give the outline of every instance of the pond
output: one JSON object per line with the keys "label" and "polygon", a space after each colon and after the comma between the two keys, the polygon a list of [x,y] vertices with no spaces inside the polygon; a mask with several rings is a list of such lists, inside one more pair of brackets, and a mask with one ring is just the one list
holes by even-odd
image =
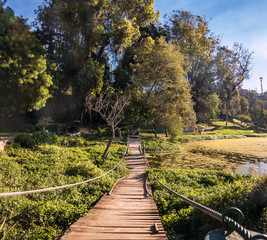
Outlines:
{"label": "pond", "polygon": [[260,175],[267,174],[267,138],[244,138],[241,139],[210,140],[185,144],[182,146],[181,150],[168,153],[150,153],[149,160],[152,167],[159,168],[186,169],[200,169],[219,170],[243,174],[256,173],[254,174]]}
{"label": "pond", "polygon": [[240,174],[244,175],[252,173],[258,175],[258,176],[262,176],[266,174],[267,174],[267,163],[265,162],[260,161],[256,160],[254,163],[250,162],[246,162],[246,163],[241,165],[236,168],[232,168],[234,172]]}

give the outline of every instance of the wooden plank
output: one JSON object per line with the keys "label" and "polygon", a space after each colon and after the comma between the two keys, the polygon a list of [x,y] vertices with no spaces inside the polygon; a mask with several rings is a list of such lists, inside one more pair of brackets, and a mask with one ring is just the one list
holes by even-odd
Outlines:
{"label": "wooden plank", "polygon": [[159,215],[157,207],[152,197],[148,195],[145,186],[145,177],[144,172],[146,168],[146,159],[139,153],[140,139],[138,138],[129,138],[129,147],[132,154],[126,158],[126,163],[131,170],[131,174],[127,178],[120,180],[113,190],[111,195],[105,195],[100,200],[86,216],[82,217],[75,222],[70,227],[60,239],[64,240],[103,239],[136,239],[167,240],[167,238],[159,218]]}

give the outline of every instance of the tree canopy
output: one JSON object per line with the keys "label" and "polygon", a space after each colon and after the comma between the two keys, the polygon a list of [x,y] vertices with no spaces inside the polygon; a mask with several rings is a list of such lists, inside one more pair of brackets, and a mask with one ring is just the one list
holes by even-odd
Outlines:
{"label": "tree canopy", "polygon": [[9,116],[18,111],[22,113],[28,111],[37,110],[45,106],[47,98],[51,97],[49,91],[49,87],[53,84],[51,75],[49,74],[44,50],[41,44],[37,40],[33,33],[21,18],[14,16],[14,12],[9,8],[4,8],[3,4],[0,4],[0,75],[0,115],[5,116]]}
{"label": "tree canopy", "polygon": [[138,0],[123,1],[103,0],[99,1],[79,0],[45,0],[44,5],[37,10],[38,16],[36,22],[37,32],[43,44],[47,45],[47,49],[50,59],[55,61],[60,69],[59,86],[59,91],[63,92],[72,87],[73,92],[78,96],[84,96],[92,90],[100,91],[105,84],[109,84],[111,80],[110,71],[111,67],[109,63],[111,55],[121,53],[125,48],[130,46],[140,35],[140,28],[154,21],[156,17],[153,6],[154,0]]}
{"label": "tree canopy", "polygon": [[[153,128],[160,128],[174,136],[178,130],[187,125],[193,125],[197,122],[208,122],[219,115],[227,120],[230,115],[234,117],[240,115],[248,119],[254,110],[262,108],[255,107],[257,96],[249,95],[244,98],[239,95],[239,89],[245,79],[249,79],[252,63],[252,53],[237,42],[232,48],[220,45],[220,39],[210,31],[208,22],[202,17],[183,10],[175,10],[172,14],[166,15],[164,24],[159,21],[159,13],[156,13],[153,6],[155,0],[44,0],[43,4],[36,10],[37,17],[34,23],[34,27],[31,31],[23,19],[16,17],[11,9],[4,7],[1,1],[0,52],[0,99],[0,115],[11,116],[15,111],[25,112],[39,109],[44,106],[48,98],[52,97],[55,101],[66,94],[72,95],[72,105],[76,116],[83,112],[87,96],[100,96],[109,88],[115,93],[119,92],[130,97],[129,104],[124,112],[124,119],[136,121],[145,121]],[[49,91],[54,84],[53,91]]]}
{"label": "tree canopy", "polygon": [[217,66],[217,71],[218,81],[221,97],[223,103],[222,107],[224,116],[226,114],[226,128],[227,126],[228,118],[231,105],[231,101],[236,92],[238,87],[242,85],[242,84],[245,79],[249,79],[249,74],[252,68],[252,52],[250,52],[242,46],[242,44],[235,43],[232,50],[224,46],[219,48],[216,58]]}
{"label": "tree canopy", "polygon": [[133,65],[133,81],[130,88],[133,93],[135,107],[133,107],[134,111],[139,114],[139,121],[144,116],[149,116],[152,125],[164,127],[173,133],[174,133],[173,128],[178,128],[185,124],[192,124],[195,119],[195,114],[193,110],[189,85],[185,78],[185,73],[182,67],[184,59],[178,48],[174,45],[167,43],[164,37],[153,39],[149,37],[142,41],[140,47],[138,48],[134,57],[135,62]]}
{"label": "tree canopy", "polygon": [[208,27],[208,23],[200,16],[194,15],[187,11],[174,11],[174,13],[168,16],[165,24],[168,34],[167,33],[169,39],[179,46],[185,58],[184,68],[187,74],[187,78],[191,86],[193,100],[195,104],[194,109],[197,115],[199,121],[204,121],[207,119],[203,116],[208,116],[208,105],[206,104],[206,100],[209,96],[209,95],[214,93],[213,89],[215,80],[214,63],[213,57],[219,42],[218,38],[211,33]]}

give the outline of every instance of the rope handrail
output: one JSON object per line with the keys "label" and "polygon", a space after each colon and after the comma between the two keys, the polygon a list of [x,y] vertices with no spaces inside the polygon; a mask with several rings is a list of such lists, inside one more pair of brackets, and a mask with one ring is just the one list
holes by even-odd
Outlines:
{"label": "rope handrail", "polygon": [[116,169],[122,161],[126,155],[128,151],[128,145],[127,143],[127,147],[123,156],[119,162],[111,169],[103,174],[99,176],[80,182],[66,185],[53,187],[41,189],[25,191],[17,192],[4,193],[0,193],[0,198],[15,196],[29,195],[30,194],[46,192],[56,190],[67,188],[84,184],[98,179],[108,174]]}
{"label": "rope handrail", "polygon": [[143,153],[146,159],[147,166],[150,171],[152,175],[158,183],[171,193],[178,197],[190,205],[198,209],[223,223],[224,226],[228,225],[229,226],[234,230],[240,234],[243,238],[247,240],[262,239],[267,239],[267,235],[263,234],[256,234],[252,235],[249,230],[248,230],[242,226],[240,224],[229,217],[203,205],[196,202],[174,191],[160,181],[154,174],[147,160],[145,146],[144,144]]}
{"label": "rope handrail", "polygon": [[220,221],[222,221],[222,214],[205,206],[198,203],[176,192],[171,189],[167,186],[161,182],[160,181],[154,174],[148,162],[147,163],[148,167],[150,171],[153,176],[157,181],[157,182],[171,193],[175,195],[183,200],[187,203],[196,208],[197,208],[202,211],[206,213],[212,217]]}

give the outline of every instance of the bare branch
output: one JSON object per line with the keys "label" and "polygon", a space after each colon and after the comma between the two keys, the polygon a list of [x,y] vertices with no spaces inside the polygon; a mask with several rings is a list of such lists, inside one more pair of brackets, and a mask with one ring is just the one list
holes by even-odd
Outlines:
{"label": "bare branch", "polygon": [[87,95],[85,103],[85,112],[87,112],[90,114],[93,112],[97,112],[101,117],[107,124],[108,126],[113,127],[117,126],[120,121],[121,121],[119,118],[123,110],[128,103],[128,100],[126,96],[115,93],[112,94],[107,92],[103,92],[97,97],[96,97],[92,95]]}

